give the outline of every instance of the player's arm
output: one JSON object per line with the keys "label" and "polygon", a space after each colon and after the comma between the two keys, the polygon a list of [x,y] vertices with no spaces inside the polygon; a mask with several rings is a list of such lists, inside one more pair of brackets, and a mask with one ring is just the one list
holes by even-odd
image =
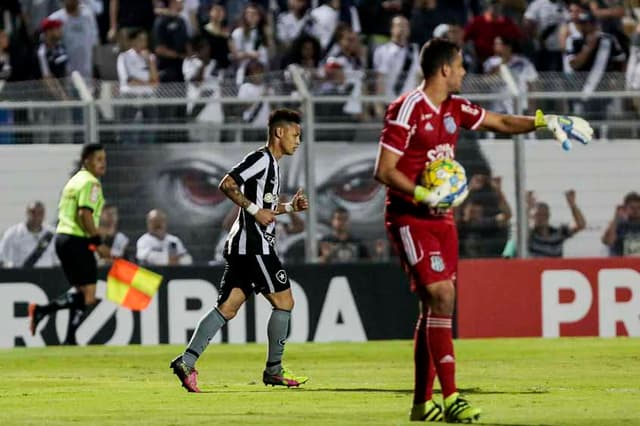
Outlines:
{"label": "player's arm", "polygon": [[401,155],[390,150],[380,146],[374,174],[376,180],[393,190],[406,194],[410,196],[414,196],[417,185],[413,182],[403,173],[396,168],[397,163],[401,157]]}
{"label": "player's arm", "polygon": [[478,128],[478,130],[509,134],[516,134],[527,133],[536,130],[535,117],[530,116],[512,115],[496,113],[487,110],[484,119]]}
{"label": "player's arm", "polygon": [[234,178],[227,173],[219,184],[219,189],[230,199],[237,205],[255,217],[260,224],[265,226],[274,221],[275,219],[275,213],[269,209],[261,209],[243,194]]}
{"label": "player's arm", "polygon": [[300,187],[290,202],[278,203],[276,210],[276,215],[298,212],[302,211],[307,210],[309,206],[308,201],[303,189]]}

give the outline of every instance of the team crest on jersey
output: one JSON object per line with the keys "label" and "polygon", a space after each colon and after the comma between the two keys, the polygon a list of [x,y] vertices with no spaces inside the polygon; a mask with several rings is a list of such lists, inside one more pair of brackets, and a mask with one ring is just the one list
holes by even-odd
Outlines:
{"label": "team crest on jersey", "polygon": [[273,203],[275,199],[276,198],[274,194],[270,193],[266,193],[263,198],[264,202],[269,203]]}
{"label": "team crest on jersey", "polygon": [[441,256],[439,255],[431,255],[430,258],[431,269],[436,272],[440,272],[444,271],[445,267],[444,262]]}
{"label": "team crest on jersey", "polygon": [[287,274],[285,270],[281,269],[275,275],[276,279],[282,284],[285,284],[287,280]]}
{"label": "team crest on jersey", "polygon": [[457,126],[454,117],[449,115],[445,117],[443,122],[445,128],[448,133],[452,134],[456,132],[457,128]]}

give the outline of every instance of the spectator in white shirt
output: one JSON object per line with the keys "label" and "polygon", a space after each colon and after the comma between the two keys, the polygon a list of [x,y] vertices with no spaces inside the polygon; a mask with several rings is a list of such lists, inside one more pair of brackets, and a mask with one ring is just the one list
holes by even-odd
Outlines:
{"label": "spectator in white shirt", "polygon": [[5,268],[18,268],[51,267],[59,265],[53,242],[54,234],[54,229],[44,224],[45,208],[43,202],[35,201],[28,205],[26,211],[26,221],[9,227],[0,241],[0,264]]}
{"label": "spectator in white shirt", "polygon": [[400,95],[417,87],[417,79],[420,71],[419,56],[419,47],[414,43],[409,43],[410,30],[408,18],[398,15],[392,19],[390,33],[391,37],[390,41],[377,47],[373,57],[373,66],[377,75],[378,94],[384,94],[393,99]]}
{"label": "spectator in white shirt", "polygon": [[[143,29],[137,29],[130,32],[130,49],[118,55],[117,64],[117,69],[120,86],[120,94],[125,97],[153,97],[155,87],[159,80],[155,57],[148,49],[148,35]],[[120,118],[123,123],[130,123],[138,119],[143,120],[148,123],[156,121],[157,113],[156,109],[153,105],[135,106],[128,105],[122,107]],[[153,134],[149,132],[137,132],[130,131],[121,133],[122,143],[140,142],[143,138],[147,142],[152,142]]]}
{"label": "spectator in white shirt", "polygon": [[136,257],[139,264],[148,265],[164,266],[171,265],[191,265],[193,261],[191,256],[188,252],[179,238],[167,232],[167,218],[165,213],[157,209],[153,209],[147,215],[147,232],[138,239],[136,246]]}
{"label": "spectator in white shirt", "polygon": [[[538,79],[538,74],[534,65],[528,58],[522,55],[515,53],[519,47],[519,43],[514,39],[510,39],[499,37],[494,38],[494,50],[495,54],[487,59],[483,65],[483,70],[485,74],[491,74],[498,73],[502,64],[506,65],[514,77],[520,93],[525,93],[529,91],[529,86]],[[507,99],[500,101],[495,101],[491,110],[507,114],[514,114],[514,109],[512,99]],[[503,91],[508,92],[505,86]],[[524,107],[527,108],[526,101]]]}
{"label": "spectator in white shirt", "polygon": [[266,68],[268,65],[268,49],[270,45],[267,28],[267,22],[264,13],[260,7],[254,4],[248,4],[244,10],[242,16],[241,25],[233,30],[231,34],[232,50],[237,66],[236,83],[239,87],[244,81],[247,64],[252,60],[256,60],[261,62]]}
{"label": "spectator in white shirt", "polygon": [[78,71],[84,78],[91,79],[93,76],[93,48],[98,44],[98,29],[96,19],[92,10],[78,0],[64,0],[64,7],[58,10],[49,16],[49,19],[62,21],[63,25],[63,43],[65,47],[69,58],[68,67],[69,72]]}
{"label": "spectator in white shirt", "polygon": [[198,104],[194,102],[187,103],[187,113],[199,123],[208,123],[213,125],[213,129],[199,127],[189,130],[190,140],[204,141],[220,141],[220,133],[219,126],[224,122],[224,113],[220,102],[221,92],[219,74],[223,71],[216,60],[211,57],[211,46],[203,36],[197,36],[190,40],[194,54],[184,60],[182,71],[187,83],[187,99],[192,100],[198,100]]}
{"label": "spectator in white shirt", "polygon": [[276,27],[276,33],[277,41],[285,48],[289,47],[293,41],[305,33],[309,33],[312,29],[312,20],[309,11],[309,5],[308,0],[288,0],[288,11],[280,13],[277,18]]}
{"label": "spectator in white shirt", "polygon": [[253,127],[260,128],[260,130],[251,130],[243,132],[243,141],[254,141],[264,139],[270,111],[269,104],[262,99],[265,95],[273,94],[265,83],[264,78],[265,67],[262,63],[256,60],[252,60],[247,64],[246,80],[239,88],[237,97],[240,99],[245,99],[252,102],[242,113],[242,122],[249,124]]}
{"label": "spectator in white shirt", "polygon": [[119,215],[117,206],[110,204],[105,204],[102,211],[98,231],[104,244],[111,248],[111,259],[98,258],[98,263],[102,265],[110,263],[113,258],[121,258],[128,259],[130,255],[129,250],[129,238],[123,233],[118,230]]}

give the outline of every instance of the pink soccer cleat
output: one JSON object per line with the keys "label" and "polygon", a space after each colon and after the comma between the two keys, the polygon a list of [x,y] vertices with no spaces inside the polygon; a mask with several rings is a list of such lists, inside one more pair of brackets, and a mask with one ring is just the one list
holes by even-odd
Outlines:
{"label": "pink soccer cleat", "polygon": [[196,369],[188,366],[184,361],[181,355],[171,361],[170,367],[173,369],[173,372],[179,379],[182,385],[188,392],[199,393],[201,392],[197,385],[197,374],[198,374]]}

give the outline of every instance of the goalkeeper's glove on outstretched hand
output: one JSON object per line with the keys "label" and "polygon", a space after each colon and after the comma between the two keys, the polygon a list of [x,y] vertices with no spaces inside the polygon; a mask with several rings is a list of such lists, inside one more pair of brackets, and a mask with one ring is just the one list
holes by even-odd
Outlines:
{"label": "goalkeeper's glove on outstretched hand", "polygon": [[539,108],[536,112],[534,124],[536,129],[543,128],[547,128],[553,133],[555,138],[560,142],[564,150],[570,150],[572,145],[572,140],[576,140],[585,145],[590,142],[593,136],[593,130],[587,121],[579,117],[562,115],[552,115],[554,114],[545,115]]}
{"label": "goalkeeper's glove on outstretched hand", "polygon": [[423,186],[417,185],[414,191],[414,201],[425,204],[433,208],[440,208],[447,209],[458,206],[465,200],[468,195],[468,187],[466,183],[454,193],[451,192],[451,185],[448,181],[435,188],[430,190]]}

